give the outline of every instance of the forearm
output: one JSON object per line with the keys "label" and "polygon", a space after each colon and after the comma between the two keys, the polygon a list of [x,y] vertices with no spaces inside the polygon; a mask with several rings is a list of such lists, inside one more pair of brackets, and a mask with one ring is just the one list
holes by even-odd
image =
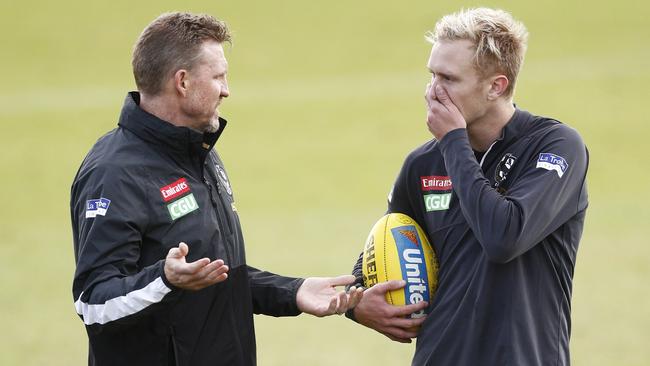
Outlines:
{"label": "forearm", "polygon": [[512,247],[518,240],[522,232],[521,227],[521,212],[515,203],[506,199],[495,190],[490,187],[490,183],[483,174],[481,167],[476,160],[465,129],[456,129],[448,133],[440,143],[440,148],[443,155],[447,171],[450,176],[463,213],[489,258],[506,260],[514,253]]}
{"label": "forearm", "polygon": [[571,168],[561,177],[554,171],[540,169],[537,165],[537,153],[532,153],[532,159],[519,162],[519,173],[505,195],[490,186],[475,158],[465,129],[457,129],[448,133],[440,143],[440,148],[464,217],[484,249],[489,260],[504,263],[527,251],[576,213],[579,209],[579,200],[587,165],[586,151],[577,133],[565,130],[549,136],[538,146],[543,146],[544,151],[552,151],[569,159]]}
{"label": "forearm", "polygon": [[90,329],[97,330],[109,329],[136,322],[149,312],[172,299],[179,290],[175,289],[167,280],[164,275],[164,262],[162,260],[132,275],[124,275],[110,265],[88,271],[80,272],[75,278],[73,289],[75,296],[75,307],[78,314]]}
{"label": "forearm", "polygon": [[254,313],[275,316],[295,316],[300,314],[296,301],[296,294],[305,279],[281,276],[270,272],[262,271],[247,265],[250,285],[252,296]]}

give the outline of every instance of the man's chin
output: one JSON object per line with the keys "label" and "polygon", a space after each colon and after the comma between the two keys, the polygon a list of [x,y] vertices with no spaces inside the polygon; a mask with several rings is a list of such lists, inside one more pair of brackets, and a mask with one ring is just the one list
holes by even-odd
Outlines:
{"label": "man's chin", "polygon": [[217,132],[220,126],[220,124],[219,120],[217,116],[215,116],[206,127],[205,132],[210,133],[212,133]]}

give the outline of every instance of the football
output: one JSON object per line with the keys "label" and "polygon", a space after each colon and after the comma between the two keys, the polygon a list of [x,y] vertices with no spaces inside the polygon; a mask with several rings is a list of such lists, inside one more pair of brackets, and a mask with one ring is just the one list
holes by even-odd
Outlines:
{"label": "football", "polygon": [[[364,286],[368,288],[378,283],[393,280],[403,280],[407,283],[404,288],[387,292],[386,299],[389,304],[396,305],[402,305],[413,304],[425,300],[430,304],[437,287],[437,278],[438,266],[434,251],[421,227],[409,216],[398,213],[392,213],[386,215],[378,220],[371,230],[364,247],[362,259],[362,266]],[[430,309],[426,308],[419,312],[411,314],[410,318],[419,318],[427,315]]]}

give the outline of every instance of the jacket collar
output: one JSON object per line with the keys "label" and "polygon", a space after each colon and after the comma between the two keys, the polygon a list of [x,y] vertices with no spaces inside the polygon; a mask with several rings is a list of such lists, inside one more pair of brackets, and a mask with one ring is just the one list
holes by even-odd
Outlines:
{"label": "jacket collar", "polygon": [[501,137],[497,140],[501,144],[507,144],[514,139],[517,139],[521,134],[527,130],[530,123],[534,118],[529,112],[520,109],[515,106],[515,111],[513,115],[506,125],[502,128]]}
{"label": "jacket collar", "polygon": [[187,127],[182,127],[176,126],[153,115],[145,111],[139,107],[140,95],[138,92],[134,91],[127,94],[121,113],[118,125],[130,131],[143,140],[152,144],[159,145],[166,149],[182,154],[198,155],[204,158],[207,154],[214,146],[227,124],[226,120],[219,116],[219,130],[213,133],[201,133]]}
{"label": "jacket collar", "polygon": [[502,129],[500,137],[492,143],[480,160],[480,164],[483,168],[489,166],[503,155],[510,145],[520,138],[530,127],[535,117],[528,112],[520,109],[515,106],[515,112],[508,122]]}

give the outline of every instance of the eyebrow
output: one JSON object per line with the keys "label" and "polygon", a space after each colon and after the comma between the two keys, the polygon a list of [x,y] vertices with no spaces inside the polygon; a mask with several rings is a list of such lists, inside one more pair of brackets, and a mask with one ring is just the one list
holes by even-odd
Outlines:
{"label": "eyebrow", "polygon": [[451,78],[455,77],[456,76],[448,72],[444,71],[442,71],[436,72],[432,70],[428,67],[427,66],[427,70],[432,74],[436,74],[444,77]]}

